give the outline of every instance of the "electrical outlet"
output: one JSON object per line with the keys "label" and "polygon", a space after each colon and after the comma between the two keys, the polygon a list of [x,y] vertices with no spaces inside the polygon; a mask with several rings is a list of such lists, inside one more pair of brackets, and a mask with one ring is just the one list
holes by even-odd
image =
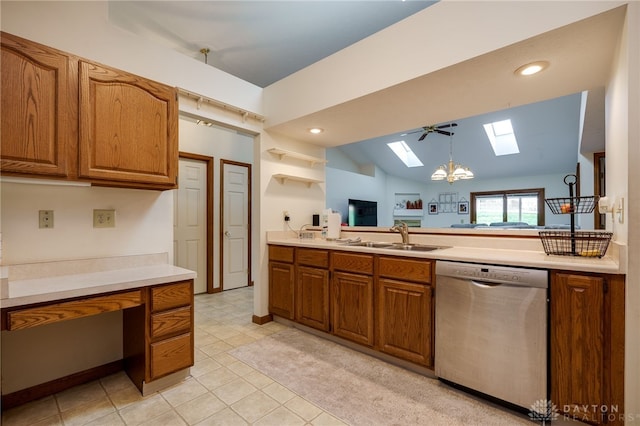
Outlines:
{"label": "electrical outlet", "polygon": [[54,211],[52,210],[39,210],[39,228],[53,228],[54,226]]}
{"label": "electrical outlet", "polygon": [[115,209],[93,209],[93,228],[110,228],[115,227]]}

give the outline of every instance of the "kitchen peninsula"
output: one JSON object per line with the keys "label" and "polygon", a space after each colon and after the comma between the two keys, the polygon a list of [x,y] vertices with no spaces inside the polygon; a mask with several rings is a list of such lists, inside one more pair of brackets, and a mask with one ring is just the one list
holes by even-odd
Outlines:
{"label": "kitchen peninsula", "polygon": [[[549,315],[546,321],[550,338],[548,345],[549,355],[550,399],[558,406],[572,414],[579,412],[582,418],[599,424],[601,413],[581,412],[577,403],[623,407],[625,265],[618,260],[625,247],[612,242],[603,258],[545,255],[537,232],[531,230],[485,231],[421,229],[411,231],[408,238],[414,246],[404,248],[397,233],[381,228],[345,228],[340,240],[298,239],[293,232],[268,232],[269,256],[269,310],[277,319],[371,354],[416,370],[432,372],[437,361],[434,357],[438,343],[435,331],[438,286],[437,263],[442,260],[459,262],[463,265],[483,264],[543,270],[549,275]],[[512,322],[515,318],[496,318],[501,323]],[[529,312],[523,300],[523,315]],[[412,249],[422,246],[426,251]]]}

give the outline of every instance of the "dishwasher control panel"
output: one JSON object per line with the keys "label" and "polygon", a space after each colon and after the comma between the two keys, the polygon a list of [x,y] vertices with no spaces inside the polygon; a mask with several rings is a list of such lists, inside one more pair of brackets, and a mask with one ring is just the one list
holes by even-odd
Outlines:
{"label": "dishwasher control panel", "polygon": [[548,288],[548,271],[536,269],[511,267],[446,261],[436,261],[436,276],[447,276],[462,279],[491,282],[496,283],[527,286],[530,287]]}

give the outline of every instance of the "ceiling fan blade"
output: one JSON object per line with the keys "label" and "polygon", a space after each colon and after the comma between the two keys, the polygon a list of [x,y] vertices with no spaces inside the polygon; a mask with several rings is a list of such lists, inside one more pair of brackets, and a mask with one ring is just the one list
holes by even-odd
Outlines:
{"label": "ceiling fan blade", "polygon": [[444,124],[436,127],[439,129],[447,128],[452,127],[456,127],[457,125],[457,123],[446,123],[448,124]]}
{"label": "ceiling fan blade", "polygon": [[448,131],[445,131],[437,129],[436,132],[440,134],[447,135],[445,136],[449,136],[453,135],[453,133]]}
{"label": "ceiling fan blade", "polygon": [[425,131],[418,140],[419,141],[421,141],[425,139],[429,132],[427,131]]}

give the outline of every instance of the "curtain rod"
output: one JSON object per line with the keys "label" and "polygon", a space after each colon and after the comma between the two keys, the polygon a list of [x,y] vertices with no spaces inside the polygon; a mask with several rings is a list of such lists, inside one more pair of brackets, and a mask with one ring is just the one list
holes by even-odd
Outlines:
{"label": "curtain rod", "polygon": [[263,122],[267,119],[263,116],[253,112],[248,111],[244,109],[210,98],[194,93],[178,87],[178,93],[193,99],[197,101],[197,107],[199,110],[203,101],[217,107],[235,112],[241,115],[244,123],[248,117],[258,121]]}

